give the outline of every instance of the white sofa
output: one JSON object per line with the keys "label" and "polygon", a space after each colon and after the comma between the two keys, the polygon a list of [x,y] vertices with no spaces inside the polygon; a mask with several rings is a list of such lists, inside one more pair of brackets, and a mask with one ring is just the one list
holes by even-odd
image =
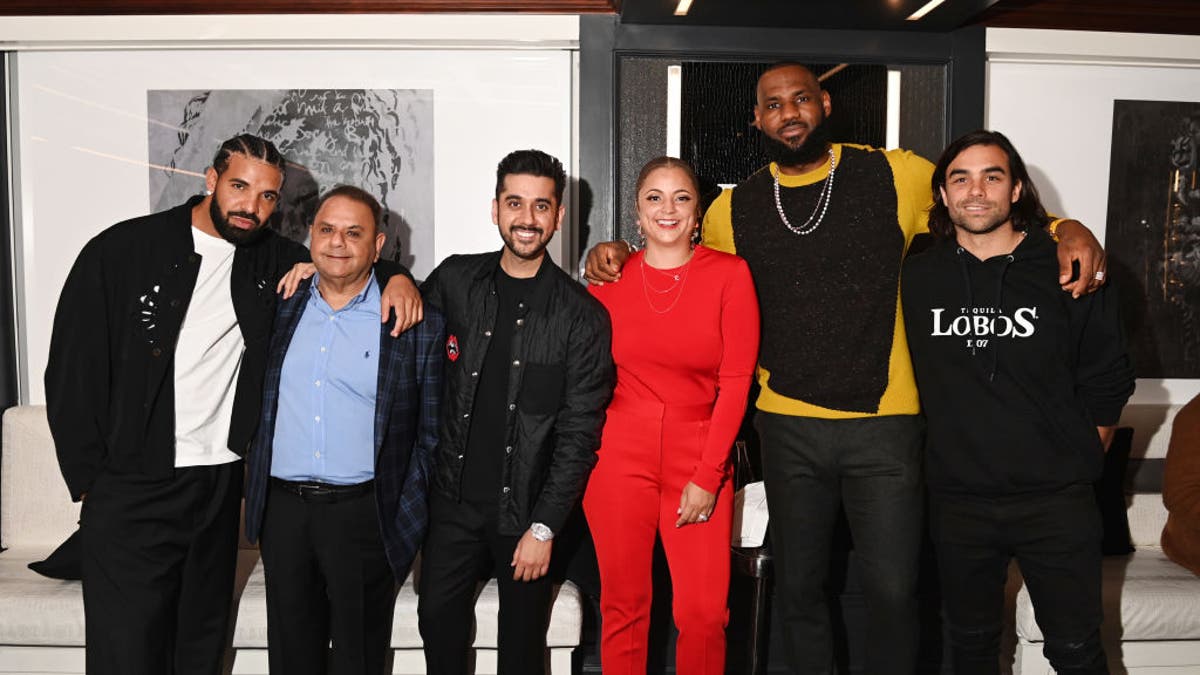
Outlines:
{"label": "white sofa", "polygon": [[[76,528],[79,506],[71,503],[57,466],[43,406],[19,406],[3,413],[3,444],[0,450],[0,542],[7,549],[0,553],[0,674],[84,674],[84,616],[79,582],[48,580],[25,567],[29,562],[43,559]],[[256,549],[241,549],[235,598],[237,617],[225,671],[237,674],[267,674],[266,621],[263,578]],[[581,637],[582,608],[579,590],[568,581],[558,589],[547,638],[549,671],[553,675],[569,675],[573,652]],[[400,590],[395,612],[392,640],[394,650],[393,673],[414,674],[425,672],[416,620],[416,598],[411,574]],[[494,580],[483,588],[476,603],[475,673],[495,673],[498,599]]]}
{"label": "white sofa", "polygon": [[[1160,493],[1128,493],[1127,498],[1131,540],[1136,550],[1128,556],[1106,556],[1103,572],[1103,597],[1104,619],[1102,633],[1112,675],[1193,675],[1200,672],[1200,577],[1168,560],[1162,552],[1160,538],[1167,515]],[[1123,413],[1121,425],[1134,428],[1130,467],[1136,466],[1139,460],[1160,460],[1165,457],[1173,418],[1180,406],[1130,405]],[[1042,654],[1043,636],[1035,621],[1033,609],[1027,590],[1022,586],[1016,595],[1014,616],[1016,644],[1012,673],[1019,675],[1052,675],[1054,671]],[[1011,587],[1020,586],[1019,574],[1014,569]]]}

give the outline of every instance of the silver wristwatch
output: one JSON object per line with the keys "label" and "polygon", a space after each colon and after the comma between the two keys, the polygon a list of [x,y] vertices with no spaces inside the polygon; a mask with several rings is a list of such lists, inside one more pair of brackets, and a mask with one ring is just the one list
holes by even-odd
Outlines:
{"label": "silver wristwatch", "polygon": [[540,542],[547,542],[552,540],[554,536],[553,531],[545,524],[538,522],[533,522],[529,528],[534,539]]}

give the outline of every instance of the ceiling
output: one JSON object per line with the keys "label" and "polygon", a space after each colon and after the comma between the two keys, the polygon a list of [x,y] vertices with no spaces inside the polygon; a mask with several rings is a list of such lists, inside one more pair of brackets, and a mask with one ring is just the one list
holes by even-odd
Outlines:
{"label": "ceiling", "polygon": [[927,0],[694,0],[686,17],[675,17],[674,12],[679,0],[624,0],[621,5],[621,23],[800,28],[817,29],[894,30],[912,30],[944,31],[959,27],[998,0],[947,0],[919,22],[905,21],[906,17],[921,8]]}
{"label": "ceiling", "polygon": [[1159,33],[1200,34],[1200,0],[948,0],[918,21],[906,21],[907,17],[925,4],[926,0],[695,0],[686,17],[673,16],[678,0],[623,0],[620,11],[622,23],[647,24],[846,29],[865,30],[915,30],[941,32],[971,25],[1001,27],[1046,28]]}
{"label": "ceiling", "polygon": [[0,0],[0,15],[100,15],[163,14],[495,12],[619,14],[622,24],[637,24],[830,29],[927,31],[940,32],[971,25],[1000,27],[1045,28],[1158,33],[1200,34],[1200,0],[948,0],[918,21],[905,20],[928,0],[695,0],[686,17],[673,16],[679,0],[256,0],[250,3],[245,0]]}

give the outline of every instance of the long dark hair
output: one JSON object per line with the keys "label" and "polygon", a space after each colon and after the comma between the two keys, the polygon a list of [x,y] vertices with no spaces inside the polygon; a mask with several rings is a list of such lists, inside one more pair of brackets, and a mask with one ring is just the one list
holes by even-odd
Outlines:
{"label": "long dark hair", "polygon": [[964,150],[977,145],[988,145],[1000,148],[1008,156],[1009,172],[1014,184],[1019,182],[1021,186],[1019,198],[1011,207],[1012,227],[1018,231],[1043,228],[1050,222],[1034,184],[1021,157],[1007,137],[997,131],[977,130],[955,140],[946,148],[938,160],[931,179],[933,204],[929,212],[928,225],[931,233],[942,240],[955,238],[955,227],[940,191],[945,185],[949,166]]}

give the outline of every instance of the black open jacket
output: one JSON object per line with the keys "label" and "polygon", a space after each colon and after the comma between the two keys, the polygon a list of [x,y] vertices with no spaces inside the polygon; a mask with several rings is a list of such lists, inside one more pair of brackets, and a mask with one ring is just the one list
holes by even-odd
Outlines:
{"label": "black open jacket", "polygon": [[[202,198],[195,197],[179,207],[116,224],[97,235],[82,249],[64,284],[55,315],[45,379],[48,416],[62,471],[73,499],[88,491],[95,477],[103,470],[166,477],[173,471],[175,430],[174,347],[196,283],[201,257],[192,250],[191,210]],[[308,260],[307,249],[270,231],[259,242],[235,250],[230,287],[236,315],[246,346],[237,384],[229,440],[230,450],[244,454],[258,420],[267,348],[276,302],[275,284],[295,262]]]}
{"label": "black open jacket", "polygon": [[[519,536],[534,522],[542,522],[558,533],[583,491],[595,461],[607,405],[615,380],[610,346],[611,330],[606,310],[581,286],[546,258],[538,271],[534,294],[512,337],[512,361],[517,364],[510,376],[506,406],[506,454],[498,498],[498,530],[501,535]],[[447,357],[438,446],[434,453],[433,489],[459,501],[463,469],[477,384],[498,311],[493,279],[499,267],[500,252],[452,256],[439,265],[421,287],[425,302],[440,309],[446,316],[448,349],[453,344],[454,358]]]}

